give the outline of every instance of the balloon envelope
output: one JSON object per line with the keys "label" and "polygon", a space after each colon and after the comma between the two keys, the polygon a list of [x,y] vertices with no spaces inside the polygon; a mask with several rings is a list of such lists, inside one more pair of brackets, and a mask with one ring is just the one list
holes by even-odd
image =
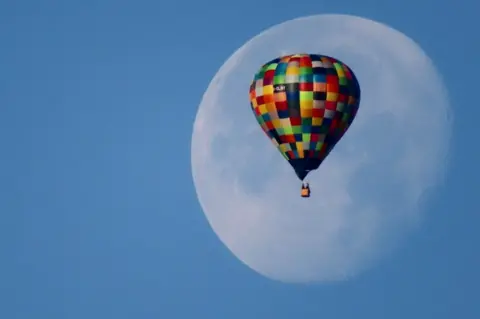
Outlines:
{"label": "balloon envelope", "polygon": [[360,101],[360,86],[354,73],[346,64],[332,57],[316,54],[294,54],[276,58],[263,65],[255,75],[250,87],[250,97],[251,107],[256,118],[262,129],[284,157],[290,163],[299,179],[303,180],[311,170],[316,170],[349,128],[358,110]]}

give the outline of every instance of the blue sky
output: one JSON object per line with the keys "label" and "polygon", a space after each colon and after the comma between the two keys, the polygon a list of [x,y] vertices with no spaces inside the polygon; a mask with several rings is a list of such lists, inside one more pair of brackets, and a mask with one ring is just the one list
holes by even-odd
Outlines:
{"label": "blue sky", "polygon": [[[344,1],[340,3],[315,1],[238,2],[216,1],[207,2],[113,1],[45,1],[5,1],[0,4],[0,191],[0,318],[12,319],[181,318],[340,318],[480,318],[478,288],[480,284],[479,223],[480,151],[476,151],[478,110],[475,97],[480,43],[475,29],[479,28],[477,16],[480,6],[472,1],[443,2],[439,1]],[[266,28],[292,18],[321,13],[354,14],[386,23],[414,39],[429,54],[444,77],[454,112],[450,165],[445,185],[434,190],[425,205],[427,220],[406,242],[373,269],[345,283],[322,285],[288,285],[266,279],[240,263],[223,245],[209,227],[196,198],[190,167],[190,144],[192,125],[201,96],[219,67],[243,43]]]}

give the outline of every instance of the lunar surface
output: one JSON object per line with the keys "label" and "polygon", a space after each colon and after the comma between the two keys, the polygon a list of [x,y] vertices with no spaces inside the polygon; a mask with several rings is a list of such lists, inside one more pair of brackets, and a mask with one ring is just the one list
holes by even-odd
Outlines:
{"label": "lunar surface", "polygon": [[[343,15],[318,15],[288,21],[264,31],[247,42],[226,61],[212,80],[200,104],[193,129],[191,155],[193,178],[200,204],[213,230],[229,250],[247,266],[266,277],[284,282],[300,283],[342,280],[360,273],[373,266],[422,220],[426,192],[432,195],[445,170],[450,133],[449,108],[446,90],[432,62],[415,42],[403,34],[385,25],[359,17]],[[291,167],[259,127],[251,110],[248,93],[251,80],[261,65],[278,56],[291,53],[320,53],[338,58],[354,70],[362,89],[362,97],[358,114],[349,130],[321,166],[307,177],[312,189],[312,198],[300,198],[300,183]]]}

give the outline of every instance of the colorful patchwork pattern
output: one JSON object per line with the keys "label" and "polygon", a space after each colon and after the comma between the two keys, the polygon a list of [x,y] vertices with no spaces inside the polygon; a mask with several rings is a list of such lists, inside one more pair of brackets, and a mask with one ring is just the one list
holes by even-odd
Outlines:
{"label": "colorful patchwork pattern", "polygon": [[360,89],[359,84],[353,72],[347,65],[336,59],[328,56],[311,54],[295,54],[277,58],[263,65],[254,78],[250,87],[250,100],[252,109],[258,122],[263,130],[287,160],[304,159],[315,159],[323,161],[350,126],[359,108],[360,96]]}

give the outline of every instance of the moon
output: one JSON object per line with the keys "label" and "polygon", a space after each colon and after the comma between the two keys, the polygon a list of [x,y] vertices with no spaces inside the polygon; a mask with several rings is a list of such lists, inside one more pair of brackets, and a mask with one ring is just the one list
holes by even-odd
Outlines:
{"label": "moon", "polygon": [[[345,280],[370,269],[390,252],[422,221],[425,194],[441,182],[446,168],[451,128],[450,111],[446,89],[431,60],[413,40],[400,32],[378,22],[350,15],[316,15],[291,20],[267,29],[244,44],[224,63],[212,80],[201,101],[193,128],[191,151],[192,174],[199,202],[212,229],[223,243],[241,262],[265,277],[287,283],[307,283]],[[308,200],[300,197],[300,183],[291,167],[261,130],[250,108],[248,92],[251,80],[260,66],[275,57],[291,53],[320,53],[338,58],[354,70],[363,92],[357,116],[349,130],[320,167],[308,176],[313,195]]]}

